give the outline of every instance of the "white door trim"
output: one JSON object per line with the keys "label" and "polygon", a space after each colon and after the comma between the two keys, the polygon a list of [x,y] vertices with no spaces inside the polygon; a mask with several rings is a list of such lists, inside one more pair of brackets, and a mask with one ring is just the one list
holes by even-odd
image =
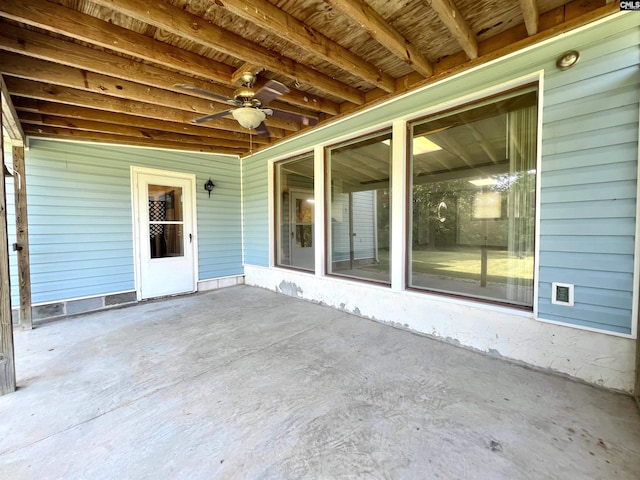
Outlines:
{"label": "white door trim", "polygon": [[136,201],[139,193],[139,177],[142,175],[153,175],[165,177],[168,179],[177,179],[191,182],[191,192],[190,199],[191,207],[190,212],[185,212],[185,215],[190,213],[191,230],[193,237],[193,242],[192,246],[193,252],[192,258],[193,284],[193,291],[197,291],[197,284],[199,275],[198,268],[198,243],[197,220],[196,189],[196,175],[188,173],[170,171],[136,166],[132,165],[130,168],[131,190],[131,203],[132,213],[134,268],[134,282],[137,300],[142,300],[141,246],[140,243],[141,239],[140,234],[140,221],[138,209],[136,205]]}

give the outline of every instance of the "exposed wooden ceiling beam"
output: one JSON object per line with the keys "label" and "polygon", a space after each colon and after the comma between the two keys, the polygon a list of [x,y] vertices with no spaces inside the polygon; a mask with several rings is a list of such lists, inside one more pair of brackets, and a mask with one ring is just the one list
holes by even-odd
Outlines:
{"label": "exposed wooden ceiling beam", "polygon": [[[140,59],[174,70],[199,77],[206,80],[208,84],[207,89],[217,92],[215,82],[226,86],[230,85],[234,69],[227,65],[148,37],[72,9],[43,0],[29,0],[29,2],[0,2],[0,17],[6,18],[33,26]],[[291,90],[282,100],[302,107],[335,115],[340,111],[336,103],[308,93]],[[155,76],[158,72],[144,67],[136,67],[135,71],[140,73],[149,72]],[[132,66],[121,59],[119,64],[124,70]],[[71,58],[75,57],[70,50]]]}
{"label": "exposed wooden ceiling beam", "polygon": [[[76,89],[10,77],[6,77],[5,80],[9,91],[12,95],[60,103],[94,109],[168,121],[188,123],[194,116],[188,112],[156,105],[98,94]],[[240,126],[235,120],[223,118],[208,122],[209,126],[231,131],[247,133],[247,130]],[[269,130],[273,138],[283,138],[284,130],[270,127]]]}
{"label": "exposed wooden ceiling beam", "polygon": [[44,0],[30,0],[26,2],[1,2],[0,7],[0,16],[77,39],[92,44],[149,61],[156,64],[186,72],[224,84],[228,83],[234,68],[221,63],[148,37],[72,9]]}
{"label": "exposed wooden ceiling beam", "polygon": [[445,25],[452,35],[460,45],[470,59],[474,59],[478,57],[478,44],[477,39],[462,15],[454,3],[450,0],[430,0],[431,6],[438,15],[440,19]]}
{"label": "exposed wooden ceiling beam", "polygon": [[[92,92],[101,95],[110,96],[126,100],[132,100],[165,107],[192,112],[192,119],[219,111],[227,110],[230,106],[213,109],[210,105],[210,101],[139,84],[107,76],[79,70],[70,67],[20,55],[0,51],[0,73],[30,80]],[[295,122],[269,117],[266,121],[267,125],[291,131],[297,131],[302,127]]]}
{"label": "exposed wooden ceiling beam", "polygon": [[99,73],[142,84],[184,93],[173,85],[180,83],[188,83],[226,97],[232,94],[232,89],[168,70],[129,59],[101,50],[79,45],[71,41],[24,29],[5,23],[0,23],[0,50],[16,53],[92,72]]}
{"label": "exposed wooden ceiling beam", "polygon": [[[25,146],[25,135],[21,127],[19,119],[3,77],[0,74],[0,93],[2,109],[2,127],[12,141],[12,145],[19,146]],[[3,131],[0,131],[0,135],[2,135]]]}
{"label": "exposed wooden ceiling beam", "polygon": [[234,57],[259,65],[330,94],[359,105],[364,104],[364,95],[355,88],[340,82],[320,72],[279,54],[209,22],[198,16],[192,14],[170,4],[153,0],[138,0],[134,3],[127,0],[93,0],[93,2],[161,29]]}
{"label": "exposed wooden ceiling beam", "polygon": [[520,3],[527,32],[529,36],[535,35],[538,31],[538,23],[539,13],[538,9],[537,0],[520,0]]}
{"label": "exposed wooden ceiling beam", "polygon": [[393,92],[395,88],[395,80],[389,75],[365,61],[360,57],[302,22],[266,0],[226,0],[217,3],[220,7],[228,10],[238,16],[248,20],[275,35],[329,62],[387,92]]}
{"label": "exposed wooden ceiling beam", "polygon": [[[78,121],[96,121],[118,125],[134,127],[140,129],[160,130],[199,137],[218,138],[248,143],[250,138],[248,133],[231,132],[212,128],[206,126],[165,121],[161,120],[99,110],[20,97],[14,97],[14,104],[17,111],[21,113],[21,119],[26,115],[38,115],[42,117],[59,116],[64,122],[71,123]],[[253,135],[252,143],[269,144],[271,140]]]}
{"label": "exposed wooden ceiling beam", "polygon": [[30,136],[93,142],[144,146],[156,148],[166,148],[170,149],[194,151],[206,153],[238,155],[244,151],[237,148],[219,147],[208,145],[201,145],[190,143],[180,143],[122,136],[68,129],[43,126],[31,125],[25,125],[25,133]]}
{"label": "exposed wooden ceiling beam", "polygon": [[384,18],[374,10],[363,0],[324,0],[333,7],[341,11],[353,19],[363,27],[375,40],[409,65],[416,71],[425,77],[431,76],[433,72],[433,67],[430,61],[421,54],[416,47],[386,22]]}
{"label": "exposed wooden ceiling beam", "polygon": [[63,117],[37,114],[24,112],[21,116],[21,120],[22,124],[34,125],[83,131],[88,132],[92,132],[151,140],[168,141],[176,143],[187,143],[234,148],[246,148],[249,143],[249,138],[246,139],[246,146],[236,140],[190,135],[151,129],[143,129],[133,125],[119,125],[99,121],[67,119]]}
{"label": "exposed wooden ceiling beam", "polygon": [[263,66],[254,65],[248,62],[246,62],[234,72],[231,79],[231,83],[238,86],[242,84],[242,77],[244,73],[250,72],[256,75],[265,69]]}
{"label": "exposed wooden ceiling beam", "polygon": [[[207,99],[210,103],[213,99],[197,93],[176,88],[175,84],[188,84],[227,97],[232,97],[234,89],[223,86],[161,68],[153,66],[96,49],[79,45],[71,41],[51,37],[47,35],[18,28],[12,25],[0,22],[0,49],[57,63],[138,83]],[[298,91],[293,91],[283,97],[291,104],[308,108],[299,109],[283,102],[272,102],[271,106],[309,115],[310,110],[323,111],[336,115],[338,109],[337,105],[327,101],[319,105],[306,101]],[[221,99],[220,103],[228,107]]]}

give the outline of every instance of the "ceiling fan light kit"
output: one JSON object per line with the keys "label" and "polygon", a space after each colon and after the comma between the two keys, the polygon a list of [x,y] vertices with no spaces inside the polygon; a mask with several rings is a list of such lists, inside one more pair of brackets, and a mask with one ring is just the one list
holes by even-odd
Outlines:
{"label": "ceiling fan light kit", "polygon": [[254,129],[258,127],[264,120],[266,116],[265,112],[259,108],[249,107],[241,107],[236,109],[231,112],[233,117],[239,124],[245,128],[250,129]]}
{"label": "ceiling fan light kit", "polygon": [[287,86],[274,80],[270,80],[256,92],[253,88],[256,78],[255,74],[246,71],[242,76],[243,85],[234,91],[233,99],[189,85],[181,84],[174,85],[181,89],[201,94],[236,107],[231,109],[194,119],[192,123],[199,124],[227,116],[229,113],[243,127],[249,129],[255,129],[258,136],[268,138],[270,134],[264,122],[267,115],[271,115],[284,119],[297,122],[303,125],[314,125],[318,124],[318,118],[311,116],[273,108],[263,108],[271,101],[290,91]]}

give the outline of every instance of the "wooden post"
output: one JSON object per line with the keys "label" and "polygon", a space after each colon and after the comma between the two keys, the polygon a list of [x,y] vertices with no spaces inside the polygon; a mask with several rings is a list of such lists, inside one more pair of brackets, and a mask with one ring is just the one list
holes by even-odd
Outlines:
{"label": "wooden post", "polygon": [[[4,147],[1,134],[0,136],[0,251],[0,395],[14,392],[16,388],[15,366],[13,336],[13,329],[11,313],[11,303],[9,269],[9,259],[8,236],[6,209],[5,175],[4,152]],[[2,123],[0,119],[0,132]]]}
{"label": "wooden post", "polygon": [[[635,376],[634,395],[636,402],[640,408],[640,335],[636,340],[636,363]],[[636,321],[639,319],[635,319]]]}
{"label": "wooden post", "polygon": [[20,300],[19,321],[20,328],[24,330],[32,329],[31,292],[28,227],[27,204],[24,146],[14,146],[12,150],[13,154],[14,188],[16,223],[17,256],[19,289]]}

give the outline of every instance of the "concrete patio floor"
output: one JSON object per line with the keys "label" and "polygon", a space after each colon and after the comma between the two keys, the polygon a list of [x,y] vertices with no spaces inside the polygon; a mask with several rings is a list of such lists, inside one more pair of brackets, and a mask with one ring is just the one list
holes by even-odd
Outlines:
{"label": "concrete patio floor", "polygon": [[0,398],[0,479],[301,479],[368,478],[403,479],[640,479],[640,415],[632,398],[527,368],[335,310],[257,288],[241,286],[152,302],[67,319],[15,334],[18,392]]}

